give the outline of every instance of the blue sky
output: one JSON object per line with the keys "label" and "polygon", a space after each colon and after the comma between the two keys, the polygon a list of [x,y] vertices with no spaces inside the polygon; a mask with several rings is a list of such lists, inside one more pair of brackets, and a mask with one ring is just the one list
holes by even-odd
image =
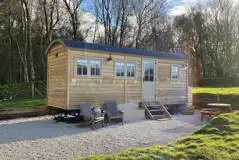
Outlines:
{"label": "blue sky", "polygon": [[182,4],[182,0],[172,0],[168,2],[172,7],[174,7]]}
{"label": "blue sky", "polygon": [[[179,6],[183,5],[183,2],[187,1],[191,1],[189,0],[168,0],[169,7],[171,8],[171,9],[176,7]],[[93,9],[93,0],[83,0],[82,8],[84,11],[88,11],[92,9]]]}

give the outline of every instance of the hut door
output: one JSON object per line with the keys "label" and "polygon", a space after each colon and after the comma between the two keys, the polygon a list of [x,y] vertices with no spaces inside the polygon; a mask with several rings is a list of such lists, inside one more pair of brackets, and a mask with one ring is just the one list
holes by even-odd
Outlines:
{"label": "hut door", "polygon": [[143,61],[143,72],[142,87],[143,91],[142,92],[143,96],[143,100],[146,101],[155,101],[156,89],[155,90],[156,85],[154,84],[156,84],[155,77],[155,61]]}

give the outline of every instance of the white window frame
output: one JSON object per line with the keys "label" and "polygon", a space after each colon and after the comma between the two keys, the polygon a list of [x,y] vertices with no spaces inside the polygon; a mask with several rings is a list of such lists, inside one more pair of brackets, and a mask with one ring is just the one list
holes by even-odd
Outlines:
{"label": "white window frame", "polygon": [[[130,79],[135,79],[136,77],[136,71],[137,73],[136,66],[136,62],[131,62],[129,61],[125,63],[126,68],[125,66],[126,77]],[[132,76],[128,76],[128,66],[127,65],[129,64],[133,64],[135,67],[135,72],[133,78]]]}
{"label": "white window frame", "polygon": [[[75,60],[75,75],[78,77],[93,77],[97,78],[101,76],[102,74],[102,60],[101,58],[87,57],[76,57]],[[87,75],[78,75],[77,70],[78,70],[77,66],[78,62],[77,61],[80,60],[87,60]],[[91,71],[90,62],[91,60],[95,61],[99,61],[100,63],[100,71],[99,75],[91,75]]]}
{"label": "white window frame", "polygon": [[[100,77],[101,76],[102,68],[102,63],[100,59],[90,58],[88,60],[88,70],[89,68],[88,76],[93,77]],[[91,70],[90,61],[98,61],[100,63],[99,66],[99,75],[91,75]]]}
{"label": "white window frame", "polygon": [[[180,66],[177,64],[172,64],[171,67],[171,80],[179,80],[180,70]],[[173,67],[177,67],[177,78],[173,77],[174,73],[173,72]]]}
{"label": "white window frame", "polygon": [[84,77],[88,76],[88,63],[86,63],[87,69],[87,74],[85,75],[81,74],[80,76],[78,73],[78,61],[81,60],[86,60],[87,62],[87,59],[82,57],[80,58],[76,58],[75,61],[75,75],[79,77]]}
{"label": "white window frame", "polygon": [[[120,61],[115,61],[115,66],[114,64],[115,70],[115,77],[118,79],[123,79],[127,78],[128,79],[135,79],[136,78],[137,66],[135,61],[130,61],[118,60]],[[135,73],[134,77],[129,77],[127,74],[127,64],[134,64],[135,66]],[[118,63],[124,63],[124,76],[117,76],[117,69],[116,64]]]}
{"label": "white window frame", "polygon": [[[126,72],[125,74],[126,69],[125,66],[126,66],[124,61],[115,61],[115,66],[114,64],[115,68],[115,77],[120,79],[121,78],[125,78]],[[119,63],[123,63],[124,65],[124,76],[117,76],[117,65],[116,64]]]}

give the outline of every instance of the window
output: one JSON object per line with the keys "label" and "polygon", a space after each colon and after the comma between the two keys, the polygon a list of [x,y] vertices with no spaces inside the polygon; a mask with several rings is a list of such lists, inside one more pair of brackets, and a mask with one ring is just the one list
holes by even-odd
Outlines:
{"label": "window", "polygon": [[144,81],[154,81],[154,63],[152,62],[144,62]]}
{"label": "window", "polygon": [[124,62],[116,62],[115,65],[116,76],[119,77],[124,77],[126,76],[130,78],[134,78],[136,73],[136,63],[134,63],[128,62],[130,63]]}
{"label": "window", "polygon": [[77,60],[77,75],[82,75],[80,76],[87,75],[87,60],[83,59],[79,60]]}
{"label": "window", "polygon": [[171,68],[171,78],[172,80],[176,80],[179,79],[179,65],[172,65]]}
{"label": "window", "polygon": [[93,76],[99,76],[100,74],[100,61],[96,60],[89,60],[90,71],[90,75]]}
{"label": "window", "polygon": [[77,66],[76,64],[77,70],[77,75],[82,76],[100,76],[101,62],[100,60],[90,59],[78,59],[77,62]]}
{"label": "window", "polygon": [[116,76],[119,77],[124,77],[125,73],[125,63],[121,62],[116,62]]}
{"label": "window", "polygon": [[135,77],[136,68],[136,64],[134,63],[127,63],[127,69],[126,67],[127,71],[127,77],[133,77],[131,78]]}

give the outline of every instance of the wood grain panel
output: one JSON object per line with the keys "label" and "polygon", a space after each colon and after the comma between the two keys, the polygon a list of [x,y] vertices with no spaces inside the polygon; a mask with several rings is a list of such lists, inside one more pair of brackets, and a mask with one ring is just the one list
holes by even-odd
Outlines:
{"label": "wood grain panel", "polygon": [[[67,74],[67,54],[66,50],[63,45],[59,44],[57,44],[50,49],[48,55],[48,74],[47,72],[48,78],[48,106],[63,108],[65,109],[67,104],[66,103],[66,86],[67,80],[66,82]],[[56,55],[57,53],[57,57]]]}
{"label": "wood grain panel", "polygon": [[[69,81],[67,85],[69,88],[69,105],[72,107],[76,106],[83,102],[93,103],[97,102],[102,103],[106,100],[117,100],[118,103],[137,102],[142,100],[142,59],[144,57],[132,55],[128,55],[119,53],[118,54],[114,53],[111,56],[114,61],[108,62],[106,60],[111,54],[107,52],[89,50],[75,49],[70,49],[68,55],[68,75]],[[167,101],[167,103],[180,103],[185,102],[186,96],[186,75],[184,69],[180,68],[180,75],[178,80],[171,80],[171,64],[184,64],[185,62],[181,60],[177,60],[157,59],[157,71],[156,75],[157,93],[157,99],[163,101]],[[102,63],[101,76],[97,77],[81,77],[75,75],[75,60],[80,57],[88,58],[100,58]],[[127,61],[136,63],[136,77],[133,79],[122,79],[115,77],[115,61]],[[57,64],[59,62],[54,62]]]}

